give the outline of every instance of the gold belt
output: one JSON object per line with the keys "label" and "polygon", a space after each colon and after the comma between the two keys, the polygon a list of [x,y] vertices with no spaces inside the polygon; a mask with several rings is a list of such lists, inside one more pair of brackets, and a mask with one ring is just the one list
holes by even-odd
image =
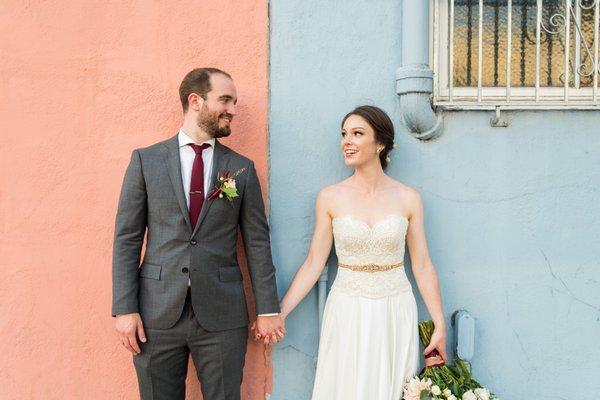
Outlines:
{"label": "gold belt", "polygon": [[339,267],[349,269],[353,271],[364,272],[378,272],[387,271],[404,266],[404,262],[393,264],[369,264],[355,265],[351,265],[340,263],[338,265]]}

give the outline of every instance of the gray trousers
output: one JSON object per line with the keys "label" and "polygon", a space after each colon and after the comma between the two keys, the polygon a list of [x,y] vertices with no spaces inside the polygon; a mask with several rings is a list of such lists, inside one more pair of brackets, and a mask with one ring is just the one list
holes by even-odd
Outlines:
{"label": "gray trousers", "polygon": [[163,330],[153,329],[145,329],[147,343],[141,343],[141,354],[132,356],[138,379],[141,400],[185,400],[185,382],[187,374],[188,361],[190,352],[196,369],[204,400],[239,400],[241,383],[247,343],[248,333],[247,327],[215,332],[208,332],[201,327],[195,318],[189,292],[182,314],[176,324],[171,328]]}

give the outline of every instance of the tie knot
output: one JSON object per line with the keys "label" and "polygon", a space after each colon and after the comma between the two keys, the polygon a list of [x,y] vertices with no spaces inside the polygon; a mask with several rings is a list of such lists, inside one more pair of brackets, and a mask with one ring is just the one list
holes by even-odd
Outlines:
{"label": "tie knot", "polygon": [[200,145],[198,145],[193,143],[188,144],[190,145],[197,155],[201,155],[204,149],[211,147],[212,146],[208,143],[204,143]]}

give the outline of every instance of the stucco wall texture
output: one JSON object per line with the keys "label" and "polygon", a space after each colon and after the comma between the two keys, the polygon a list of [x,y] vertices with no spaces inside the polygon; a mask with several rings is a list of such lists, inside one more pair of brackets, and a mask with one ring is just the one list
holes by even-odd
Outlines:
{"label": "stucco wall texture", "polygon": [[[476,320],[475,354],[472,361],[476,377],[506,400],[537,399],[597,400],[600,389],[600,347],[596,345],[600,332],[600,279],[598,238],[600,234],[600,134],[600,113],[576,111],[502,112],[510,122],[509,128],[490,128],[491,112],[445,112],[443,136],[427,143],[411,137],[401,122],[401,111],[395,89],[395,71],[401,64],[402,2],[396,0],[296,1],[272,1],[270,13],[270,161],[271,231],[280,292],[284,292],[307,252],[313,231],[315,196],[323,186],[340,181],[350,174],[339,151],[340,121],[346,113],[359,104],[377,104],[389,113],[395,125],[397,149],[392,152],[389,175],[419,190],[423,198],[429,251],[439,273],[445,313],[449,329],[448,350],[452,350],[454,335],[449,322],[452,311],[466,308]],[[271,400],[301,400],[310,399],[318,341],[317,300],[314,291],[287,319],[288,336],[273,352],[275,386]],[[419,318],[429,318],[413,279],[413,289],[419,301]]]}
{"label": "stucco wall texture", "polygon": [[[130,355],[117,343],[111,311],[111,252],[114,218],[122,178],[132,150],[170,137],[180,127],[181,115],[177,89],[185,73],[197,66],[217,66],[233,74],[239,93],[239,115],[234,121],[234,134],[224,142],[255,160],[266,196],[268,30],[266,1],[210,1],[96,2],[4,1],[0,9],[0,130],[0,178],[0,267],[3,272],[0,299],[0,399],[135,399],[139,394]],[[243,399],[262,399],[271,375],[261,346],[250,343],[243,387]],[[199,387],[191,379],[187,398],[198,398]]]}

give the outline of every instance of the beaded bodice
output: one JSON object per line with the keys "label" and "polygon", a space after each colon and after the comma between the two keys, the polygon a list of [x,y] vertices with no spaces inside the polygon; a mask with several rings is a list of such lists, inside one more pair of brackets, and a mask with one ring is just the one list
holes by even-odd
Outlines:
{"label": "beaded bodice", "polygon": [[[411,290],[411,285],[407,278],[402,265],[405,251],[405,238],[409,223],[406,217],[396,214],[391,214],[371,226],[365,222],[352,216],[337,217],[332,220],[336,251],[340,267],[331,290],[339,291],[358,296],[374,298],[383,297],[395,294],[401,291]],[[377,266],[387,267],[378,271]]]}

